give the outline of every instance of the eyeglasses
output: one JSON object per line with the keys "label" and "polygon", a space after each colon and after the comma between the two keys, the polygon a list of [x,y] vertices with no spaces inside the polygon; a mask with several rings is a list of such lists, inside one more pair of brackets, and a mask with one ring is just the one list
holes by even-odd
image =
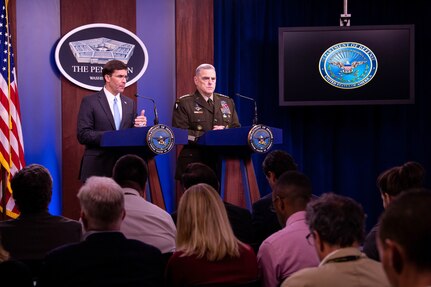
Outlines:
{"label": "eyeglasses", "polygon": [[308,243],[308,244],[313,246],[314,244],[314,236],[313,232],[311,232],[305,237]]}

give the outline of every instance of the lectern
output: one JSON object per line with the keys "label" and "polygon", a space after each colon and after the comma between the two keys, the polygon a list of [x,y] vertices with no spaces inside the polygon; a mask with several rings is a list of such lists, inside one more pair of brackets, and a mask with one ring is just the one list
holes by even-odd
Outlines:
{"label": "lectern", "polygon": [[230,203],[250,209],[253,202],[257,201],[260,197],[259,191],[251,156],[254,152],[266,152],[271,148],[273,144],[282,144],[282,129],[260,125],[250,126],[230,129],[209,131],[199,138],[197,144],[202,145],[219,154],[221,158],[221,195],[224,200]]}
{"label": "lectern", "polygon": [[159,124],[151,127],[133,128],[115,131],[105,132],[101,141],[101,146],[107,148],[114,148],[122,154],[135,154],[145,159],[148,165],[148,179],[151,202],[166,210],[165,202],[164,200],[159,177],[155,160],[155,156],[169,152],[175,144],[187,144],[187,130],[184,130],[176,128],[171,128],[165,125]]}

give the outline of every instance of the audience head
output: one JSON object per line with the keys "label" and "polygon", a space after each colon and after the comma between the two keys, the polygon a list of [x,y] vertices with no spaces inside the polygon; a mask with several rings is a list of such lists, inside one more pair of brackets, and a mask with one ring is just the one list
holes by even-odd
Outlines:
{"label": "audience head", "polygon": [[425,176],[425,171],[421,164],[411,161],[400,166],[396,166],[389,169],[383,172],[378,176],[377,181],[377,186],[380,190],[383,202],[384,207],[386,208],[393,198],[400,194],[404,190],[414,188],[422,187],[424,182]]}
{"label": "audience head", "polygon": [[11,186],[13,193],[13,197],[17,206],[22,214],[35,213],[46,211],[48,210],[48,206],[51,200],[52,192],[52,178],[48,170],[40,164],[31,164],[16,172],[11,181]]}
{"label": "audience head", "polygon": [[364,238],[365,226],[365,215],[363,209],[359,203],[348,197],[338,195],[331,193],[327,193],[312,201],[307,205],[306,212],[306,218],[311,233],[315,240],[315,248],[321,260],[330,252],[336,249],[348,247],[358,247]]}
{"label": "audience head", "polygon": [[124,198],[122,189],[113,179],[106,177],[93,176],[88,178],[84,184],[80,189],[77,196],[80,202],[81,210],[81,216],[84,227],[87,231],[93,230],[95,231],[118,230],[120,229],[121,223],[125,215],[124,206]]}
{"label": "audience head", "polygon": [[239,257],[238,241],[234,235],[223,203],[220,197],[213,187],[207,184],[201,183],[187,189],[180,199],[178,210],[177,229],[177,250],[184,252],[187,255],[194,255],[200,258],[205,258],[210,261],[221,260],[227,256],[234,257]]}
{"label": "audience head", "polygon": [[431,286],[431,218],[429,210],[431,205],[431,191],[423,188],[410,190],[403,192],[395,199],[391,203],[386,209],[380,219],[380,224],[377,238],[380,256],[384,268],[387,275],[393,286],[414,286],[406,282],[400,285],[400,281],[405,280],[407,273],[419,279],[426,273],[430,281],[423,285]]}
{"label": "audience head", "polygon": [[145,188],[147,180],[148,174],[148,169],[147,165],[144,160],[140,157],[136,155],[129,154],[123,156],[119,159],[117,161],[113,169],[113,178],[122,188],[127,187],[132,188],[138,191],[143,195]]}
{"label": "audience head", "polygon": [[295,171],[298,169],[297,165],[291,155],[286,152],[282,150],[273,150],[267,154],[262,164],[262,168],[265,175],[266,176],[271,187],[272,188],[275,182],[284,172],[289,171]]}
{"label": "audience head", "polygon": [[210,185],[212,187],[217,191],[219,191],[219,182],[217,176],[213,170],[208,166],[202,163],[197,162],[188,164],[181,177],[181,183],[184,189],[187,189],[196,184],[203,183]]}
{"label": "audience head", "polygon": [[303,174],[297,171],[287,171],[280,176],[274,186],[273,192],[272,194],[274,207],[281,225],[285,226],[287,220],[293,213],[304,210],[311,198],[312,194],[311,192],[312,188],[309,178]]}

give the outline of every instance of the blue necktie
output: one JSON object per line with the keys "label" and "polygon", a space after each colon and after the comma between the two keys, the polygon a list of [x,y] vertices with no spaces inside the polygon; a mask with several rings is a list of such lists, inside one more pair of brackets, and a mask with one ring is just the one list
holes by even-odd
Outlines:
{"label": "blue necktie", "polygon": [[117,130],[119,130],[121,119],[119,109],[117,102],[117,98],[114,98],[113,108],[114,114],[114,118],[116,129]]}

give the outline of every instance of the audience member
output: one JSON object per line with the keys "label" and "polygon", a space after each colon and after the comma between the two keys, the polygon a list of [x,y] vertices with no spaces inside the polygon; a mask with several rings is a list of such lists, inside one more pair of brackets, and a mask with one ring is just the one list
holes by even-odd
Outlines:
{"label": "audience member", "polygon": [[113,169],[113,179],[123,188],[123,192],[125,199],[125,205],[126,215],[121,225],[121,231],[127,238],[139,240],[159,248],[162,253],[170,253],[175,251],[175,247],[176,227],[169,213],[157,206],[145,200],[144,197],[148,173],[147,165],[143,159],[136,155],[123,155],[116,163]]}
{"label": "audience member", "polygon": [[319,261],[314,247],[307,242],[306,237],[309,232],[305,219],[305,209],[307,204],[311,198],[311,183],[308,177],[297,171],[289,171],[282,174],[274,185],[273,195],[273,204],[280,223],[284,228],[268,237],[261,245],[257,256],[258,260],[259,272],[263,286],[271,287],[280,285],[282,281],[288,277],[293,273],[306,267],[313,267],[318,266]]}
{"label": "audience member", "polygon": [[[404,190],[415,188],[422,187],[425,179],[425,170],[419,163],[410,161],[400,166],[396,166],[385,171],[378,176],[377,180],[377,184],[383,203],[385,209],[391,202],[396,197]],[[369,258],[380,261],[378,250],[376,244],[376,235],[378,228],[378,223],[369,232],[364,242],[363,251]]]}
{"label": "audience member", "polygon": [[41,261],[50,250],[65,244],[80,241],[82,234],[82,227],[79,222],[62,216],[54,216],[49,213],[48,208],[52,194],[52,178],[48,170],[40,164],[32,164],[25,167],[16,173],[11,180],[11,186],[15,202],[20,211],[20,215],[18,218],[0,222],[0,231],[4,248],[10,253],[11,258],[21,261],[29,265],[34,275],[37,276]]}
{"label": "audience member", "polygon": [[50,252],[45,259],[38,286],[160,286],[162,282],[163,267],[161,253],[157,248],[137,240],[127,239],[120,231],[120,226],[125,215],[124,204],[124,196],[121,187],[111,178],[94,176],[87,179],[78,194],[81,208],[81,217],[86,233],[85,241],[61,247]]}
{"label": "audience member", "polygon": [[424,189],[417,189],[404,192],[390,204],[383,214],[380,220],[380,227],[378,233],[378,244],[381,260],[385,271],[393,287],[420,287],[431,286],[431,218],[429,212],[431,204],[431,191]]}
{"label": "audience member", "polygon": [[[223,201],[229,221],[235,235],[240,241],[253,245],[255,244],[254,233],[251,219],[251,215],[249,210],[232,204],[227,202]],[[205,183],[211,186],[219,193],[220,189],[218,178],[214,171],[206,165],[201,163],[191,163],[185,169],[181,177],[181,182],[185,190],[198,183]],[[172,216],[175,217],[176,213]]]}
{"label": "audience member", "polygon": [[225,208],[220,197],[212,187],[206,184],[197,184],[186,190],[179,203],[177,229],[177,250],[169,260],[166,272],[166,280],[167,286],[192,286],[208,284],[227,283],[225,284],[242,283],[257,279],[257,263],[255,253],[251,247],[239,241],[234,235],[228,220]]}
{"label": "audience member", "polygon": [[390,286],[380,263],[370,259],[360,251],[359,247],[364,235],[364,227],[365,215],[361,206],[351,198],[333,194],[324,194],[323,196],[310,202],[307,207],[306,212],[306,219],[309,226],[310,232],[306,239],[314,239],[312,242],[321,261],[318,267],[305,268],[295,273],[285,280],[281,286],[287,286],[291,287],[300,286],[319,286],[323,287],[352,286],[360,287],[379,286]]}
{"label": "audience member", "polygon": [[28,266],[19,261],[14,260],[10,260],[9,254],[0,243],[0,279],[3,286],[26,287],[30,287],[34,286],[32,278],[32,274]]}
{"label": "audience member", "polygon": [[[281,226],[274,211],[272,209],[272,194],[270,193],[255,202],[252,206],[252,218],[253,226],[255,231],[257,244],[259,245],[268,237],[272,234],[280,230]],[[268,181],[271,191],[277,179],[286,171],[297,171],[297,165],[292,157],[287,152],[280,150],[273,150],[267,154],[262,164],[262,169]]]}

